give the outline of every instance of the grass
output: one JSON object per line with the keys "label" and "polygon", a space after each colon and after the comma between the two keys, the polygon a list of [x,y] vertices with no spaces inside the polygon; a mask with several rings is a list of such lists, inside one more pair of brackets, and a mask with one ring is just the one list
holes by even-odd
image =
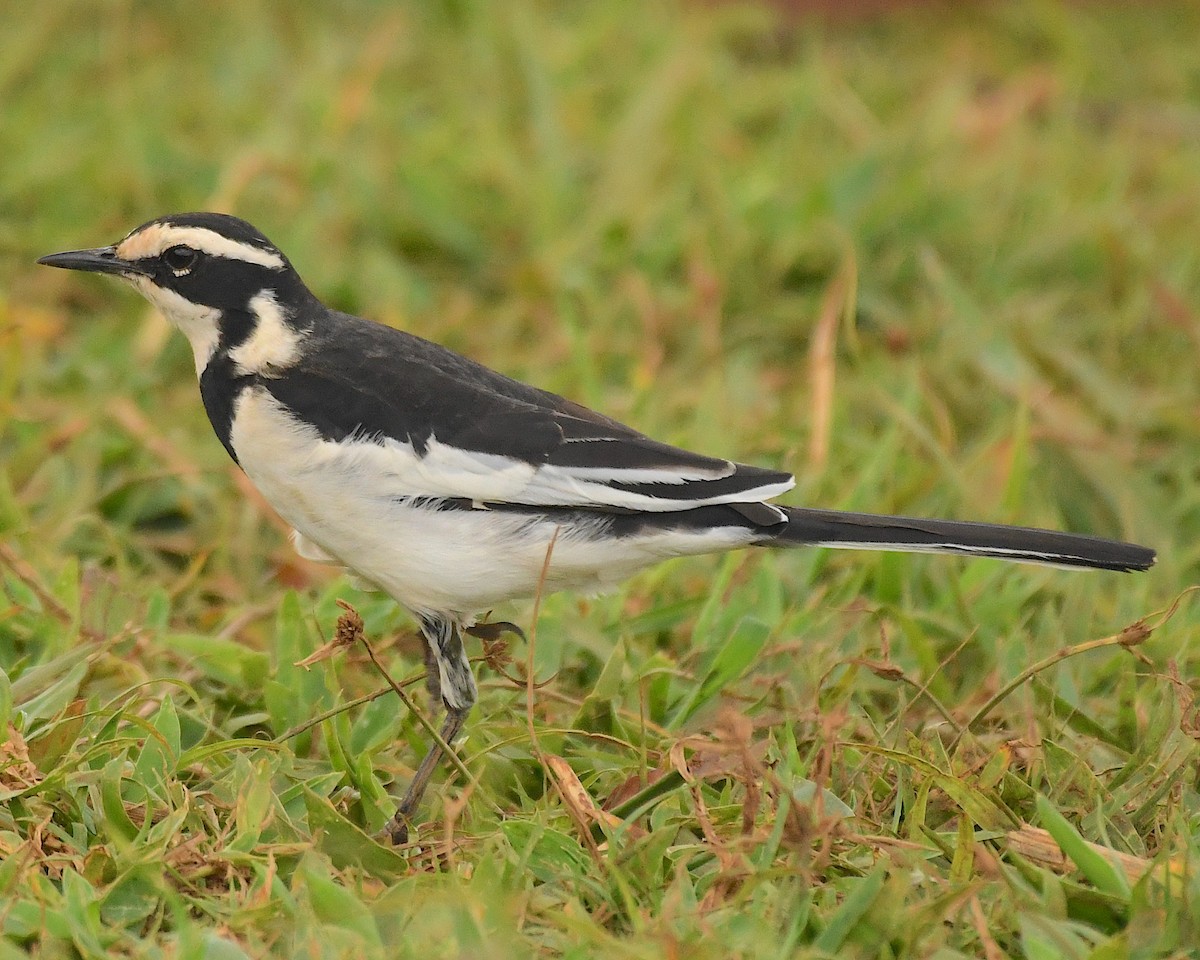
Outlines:
{"label": "grass", "polygon": [[[737,5],[463,3],[430,4],[47,4],[5,9],[0,40],[0,732],[0,957],[939,957],[1185,957],[1200,938],[1197,649],[1200,516],[1197,350],[1200,346],[1200,86],[1195,5],[994,5],[820,26]],[[427,739],[392,693],[350,706],[386,685],[360,645],[297,668],[332,635],[342,598],[354,604],[388,673],[415,681],[422,667],[410,620],[387,601],[293,556],[279,523],[239,477],[205,423],[185,342],[116,285],[33,267],[38,254],[107,242],[163,211],[228,208],[263,226],[326,301],[413,330],[678,443],[798,471],[797,503],[1050,525],[1150,542],[1162,558],[1148,576],[1075,573],[978,561],[805,551],[671,562],[596,600],[560,594],[494,613],[527,626],[531,643],[480,669],[482,697],[460,752],[472,779],[440,771],[415,844],[395,851],[373,842]]]}

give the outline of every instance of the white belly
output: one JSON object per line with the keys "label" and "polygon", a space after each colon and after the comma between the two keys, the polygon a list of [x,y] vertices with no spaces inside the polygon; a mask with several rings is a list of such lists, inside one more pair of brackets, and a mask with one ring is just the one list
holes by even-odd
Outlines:
{"label": "white belly", "polygon": [[509,599],[531,597],[537,593],[548,550],[551,558],[544,590],[576,589],[591,592],[609,588],[636,571],[672,556],[707,552],[745,545],[748,535],[738,528],[694,532],[666,531],[626,538],[598,537],[600,522],[561,526],[550,519],[484,509],[438,509],[405,499],[428,494],[410,483],[416,455],[391,446],[384,461],[378,444],[367,441],[323,441],[315,429],[292,418],[262,387],[245,389],[236,408],[230,439],[243,469],[279,514],[320,551],[384,590],[410,610],[470,617]]}

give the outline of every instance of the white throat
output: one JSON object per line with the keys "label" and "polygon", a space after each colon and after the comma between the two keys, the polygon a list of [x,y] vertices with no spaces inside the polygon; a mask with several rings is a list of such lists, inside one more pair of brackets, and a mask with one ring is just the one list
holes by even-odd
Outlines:
{"label": "white throat", "polygon": [[186,336],[192,348],[197,376],[201,375],[218,347],[220,334],[218,321],[221,312],[212,307],[195,304],[172,291],[161,288],[144,276],[133,275],[127,277],[134,287],[162,313],[166,319]]}

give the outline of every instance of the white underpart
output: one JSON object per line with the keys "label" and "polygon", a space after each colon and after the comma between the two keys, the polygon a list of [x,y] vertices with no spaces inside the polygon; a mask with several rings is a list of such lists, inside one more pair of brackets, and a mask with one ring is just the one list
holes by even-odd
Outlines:
{"label": "white underpart", "polygon": [[116,245],[116,255],[122,259],[132,261],[156,257],[171,247],[183,245],[214,256],[240,260],[282,270],[285,263],[281,255],[274,251],[250,244],[237,241],[205,228],[186,226],[177,226],[167,223],[154,223],[131,234]]}
{"label": "white underpart", "polygon": [[303,335],[289,324],[272,290],[263,290],[249,301],[249,307],[256,321],[253,331],[247,339],[228,353],[242,375],[269,374],[273,371],[281,371],[292,365],[300,356]]}
{"label": "white underpart", "polygon": [[[305,559],[317,563],[335,565],[345,567],[343,563],[323,550],[297,530],[292,530],[291,539],[294,548],[298,555]],[[374,591],[380,589],[377,584],[358,575],[353,571],[349,571],[348,579],[356,588],[369,591]]]}
{"label": "white underpart", "polygon": [[317,563],[334,564],[340,563],[337,559],[323,550],[297,530],[293,530],[291,536],[293,548],[300,557]]}
{"label": "white underpart", "polygon": [[[379,587],[412,610],[470,617],[501,602],[536,595],[547,552],[554,542],[545,589],[599,590],[609,588],[636,571],[673,556],[711,552],[745,545],[754,538],[748,530],[736,527],[697,531],[661,531],[620,538],[595,536],[603,522],[561,528],[554,520],[532,521],[527,517],[502,511],[422,508],[400,498],[430,494],[420,479],[420,459],[397,444],[383,445],[359,440],[340,443],[324,441],[314,429],[294,418],[260,386],[242,392],[235,410],[231,440],[244,471],[273,506],[298,532],[297,544],[310,557],[331,558]],[[477,456],[431,446],[428,455],[441,460],[444,469],[473,463],[487,473]],[[488,484],[465,468],[455,484],[462,489]],[[504,484],[515,483],[522,471],[509,466]],[[442,492],[440,496],[467,496],[471,494]]]}
{"label": "white underpart", "polygon": [[186,336],[192,348],[197,376],[201,374],[218,347],[220,334],[218,323],[220,312],[214,308],[193,303],[176,293],[158,286],[145,276],[126,273],[123,278],[127,280],[176,327]]}

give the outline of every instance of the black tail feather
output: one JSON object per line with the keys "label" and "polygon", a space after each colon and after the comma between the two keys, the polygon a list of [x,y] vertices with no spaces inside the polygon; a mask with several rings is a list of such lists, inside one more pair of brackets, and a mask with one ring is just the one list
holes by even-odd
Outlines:
{"label": "black tail feather", "polygon": [[1095,568],[1122,571],[1146,570],[1155,563],[1156,551],[1139,545],[1096,537],[1037,529],[972,522],[936,520],[852,513],[780,506],[787,516],[787,524],[764,531],[763,546],[813,545],[848,548],[961,554],[1061,566]]}

